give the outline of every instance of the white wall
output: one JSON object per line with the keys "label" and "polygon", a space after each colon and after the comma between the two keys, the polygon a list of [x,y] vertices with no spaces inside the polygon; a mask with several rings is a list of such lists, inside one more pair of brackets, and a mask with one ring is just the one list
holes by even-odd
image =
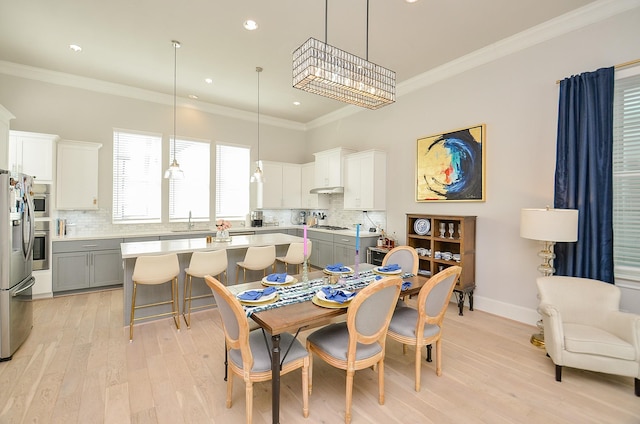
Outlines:
{"label": "white wall", "polygon": [[[541,261],[536,255],[540,246],[534,241],[519,238],[519,214],[521,208],[553,205],[553,194],[558,92],[557,80],[575,74],[640,58],[640,8],[631,11],[497,60],[398,98],[395,104],[376,111],[363,111],[307,132],[307,141],[317,150],[339,146],[360,148],[364,146],[385,149],[388,155],[387,221],[388,231],[405,234],[405,213],[477,215],[477,287],[474,298],[477,308],[532,324],[538,319],[535,280],[539,275],[536,269]],[[486,123],[486,202],[418,203],[414,201],[416,142],[418,138],[476,125]],[[626,307],[640,312],[640,303]]]}

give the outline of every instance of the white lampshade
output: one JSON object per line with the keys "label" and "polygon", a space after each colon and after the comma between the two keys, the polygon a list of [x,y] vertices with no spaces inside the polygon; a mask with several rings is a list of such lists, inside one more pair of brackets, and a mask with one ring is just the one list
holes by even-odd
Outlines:
{"label": "white lampshade", "polygon": [[578,210],[568,209],[547,209],[522,209],[521,213],[520,236],[524,238],[543,241],[556,242],[573,242],[577,241],[578,229]]}

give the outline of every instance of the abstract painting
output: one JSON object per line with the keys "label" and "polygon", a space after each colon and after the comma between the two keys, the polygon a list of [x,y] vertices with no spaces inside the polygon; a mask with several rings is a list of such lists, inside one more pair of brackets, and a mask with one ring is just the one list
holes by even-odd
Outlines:
{"label": "abstract painting", "polygon": [[447,201],[485,201],[485,124],[477,126],[422,138],[417,140],[416,195],[416,202]]}

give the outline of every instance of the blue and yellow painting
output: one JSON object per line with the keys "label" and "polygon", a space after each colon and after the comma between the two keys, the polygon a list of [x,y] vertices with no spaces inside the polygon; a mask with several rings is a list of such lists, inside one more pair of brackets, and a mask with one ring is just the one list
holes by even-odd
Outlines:
{"label": "blue and yellow painting", "polygon": [[484,141],[485,129],[484,124],[474,127],[418,139],[417,150],[416,201],[484,201]]}

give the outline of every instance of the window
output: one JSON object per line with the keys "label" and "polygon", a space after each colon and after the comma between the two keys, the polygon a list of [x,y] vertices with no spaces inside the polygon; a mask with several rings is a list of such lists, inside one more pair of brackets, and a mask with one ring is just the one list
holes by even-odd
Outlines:
{"label": "window", "polygon": [[[192,220],[209,221],[210,187],[210,144],[206,142],[181,139],[175,141],[175,156],[184,174],[184,180],[169,180],[169,221],[186,221],[191,213]],[[170,152],[174,151],[173,138],[170,144]]]}
{"label": "window", "polygon": [[112,219],[114,223],[122,223],[141,222],[148,223],[161,221],[161,184],[162,180],[161,157],[161,149],[162,137],[158,134],[136,132],[116,129],[114,133],[113,146],[113,208]]}
{"label": "window", "polygon": [[239,219],[244,220],[249,211],[249,188],[250,184],[249,180],[250,168],[250,149],[246,147],[216,144],[216,218],[235,219]]}
{"label": "window", "polygon": [[618,79],[615,83],[614,106],[613,184],[613,215],[614,237],[614,272],[616,279],[629,280],[640,282],[640,245],[638,241],[640,237],[640,74]]}

